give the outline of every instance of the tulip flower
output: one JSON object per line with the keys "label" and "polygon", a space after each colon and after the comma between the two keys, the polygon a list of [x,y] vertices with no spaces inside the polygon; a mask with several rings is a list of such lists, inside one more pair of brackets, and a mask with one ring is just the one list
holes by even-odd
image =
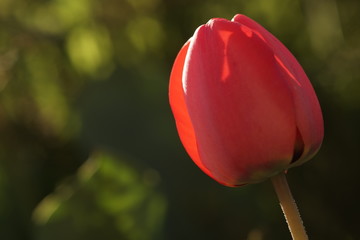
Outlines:
{"label": "tulip flower", "polygon": [[231,21],[219,18],[212,19],[207,23],[199,27],[178,53],[170,75],[169,97],[179,136],[186,150],[194,162],[208,175],[225,186],[240,186],[245,184],[258,182],[282,173],[288,169],[302,164],[313,157],[321,145],[323,137],[323,121],[320,106],[313,88],[303,69],[295,58],[281,42],[258,23],[243,15],[236,15]]}
{"label": "tulip flower", "polygon": [[180,139],[191,158],[205,173],[222,184],[229,186],[237,186],[261,181],[292,167],[300,165],[310,159],[320,147],[323,137],[323,122],[320,106],[312,86],[301,66],[287,48],[270,33],[257,23],[244,15],[236,15],[231,21],[224,19],[212,19],[206,24],[199,27],[179,52],[172,69],[169,92],[170,102]]}

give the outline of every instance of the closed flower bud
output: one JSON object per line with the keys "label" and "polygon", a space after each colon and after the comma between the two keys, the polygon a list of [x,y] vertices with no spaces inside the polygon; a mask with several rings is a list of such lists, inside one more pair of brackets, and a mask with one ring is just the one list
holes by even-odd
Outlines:
{"label": "closed flower bud", "polygon": [[175,61],[171,74],[169,92],[170,104],[174,115],[179,136],[186,150],[194,162],[207,174],[220,183],[229,186],[238,186],[263,180],[307,161],[318,151],[323,139],[323,120],[319,103],[311,84],[299,63],[286,47],[276,38],[256,22],[243,15],[236,15],[231,21],[224,19],[211,19],[207,24],[200,26],[180,51]]}

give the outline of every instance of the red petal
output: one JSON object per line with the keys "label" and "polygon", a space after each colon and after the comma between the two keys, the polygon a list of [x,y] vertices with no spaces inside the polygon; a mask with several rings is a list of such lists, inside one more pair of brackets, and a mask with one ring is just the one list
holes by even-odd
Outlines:
{"label": "red petal", "polygon": [[187,55],[183,81],[186,105],[196,135],[198,150],[201,160],[217,181],[226,183],[230,185],[237,185],[261,180],[283,170],[291,162],[296,134],[295,115],[292,95],[288,84],[283,80],[284,76],[274,56],[273,52],[255,32],[241,24],[220,19],[216,19],[199,28],[191,41]]}
{"label": "red petal", "polygon": [[198,152],[195,134],[188,112],[185,102],[182,81],[183,70],[184,64],[188,49],[191,39],[190,39],[181,49],[177,56],[171,72],[169,88],[169,97],[171,108],[173,112],[179,136],[187,152],[195,163],[203,170],[206,174],[211,175],[207,168],[203,165],[200,159]]}
{"label": "red petal", "polygon": [[318,150],[322,142],[324,132],[322,115],[319,103],[313,88],[310,82],[302,68],[296,59],[286,47],[282,43],[263,27],[251,19],[243,15],[237,15],[231,20],[240,23],[250,28],[266,42],[272,49],[275,54],[275,57],[279,65],[283,70],[284,74],[290,76],[290,80],[288,83],[292,92],[296,113],[296,123],[304,143],[305,148],[301,158],[293,165],[298,165],[310,159]]}

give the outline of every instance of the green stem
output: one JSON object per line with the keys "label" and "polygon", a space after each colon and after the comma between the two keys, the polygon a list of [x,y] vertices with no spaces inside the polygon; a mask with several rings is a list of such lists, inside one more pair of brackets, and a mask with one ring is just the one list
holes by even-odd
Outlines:
{"label": "green stem", "polygon": [[278,197],[282,209],[290,231],[292,236],[293,240],[309,240],[307,235],[295,201],[292,195],[285,176],[285,173],[281,173],[271,178],[274,187]]}

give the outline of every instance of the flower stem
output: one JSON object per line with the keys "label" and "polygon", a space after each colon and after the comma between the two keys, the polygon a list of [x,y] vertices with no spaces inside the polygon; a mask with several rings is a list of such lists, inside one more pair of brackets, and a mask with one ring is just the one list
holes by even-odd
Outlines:
{"label": "flower stem", "polygon": [[278,197],[282,209],[289,228],[290,232],[292,236],[293,240],[309,240],[307,235],[295,201],[292,195],[285,176],[285,173],[281,173],[271,178],[274,187]]}

